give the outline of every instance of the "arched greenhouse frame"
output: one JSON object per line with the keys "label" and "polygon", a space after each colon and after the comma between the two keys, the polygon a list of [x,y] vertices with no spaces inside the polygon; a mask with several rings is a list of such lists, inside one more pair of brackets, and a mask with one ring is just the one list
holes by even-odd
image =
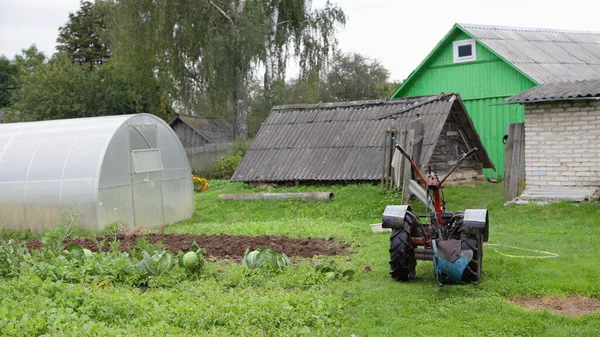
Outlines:
{"label": "arched greenhouse frame", "polygon": [[139,114],[36,122],[0,124],[0,226],[9,229],[30,229],[39,231],[58,226],[62,218],[75,216],[79,227],[97,230],[104,228],[107,224],[119,222],[128,227],[155,227],[175,222],[190,217],[194,211],[194,195],[190,166],[181,143],[169,125],[155,115]]}

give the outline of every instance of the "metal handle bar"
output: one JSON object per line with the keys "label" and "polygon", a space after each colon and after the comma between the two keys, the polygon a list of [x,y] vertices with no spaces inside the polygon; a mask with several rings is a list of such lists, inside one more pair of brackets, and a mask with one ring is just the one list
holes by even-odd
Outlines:
{"label": "metal handle bar", "polygon": [[455,164],[451,168],[441,180],[439,184],[442,185],[445,180],[456,170],[462,161],[470,156],[475,153],[478,149],[476,146],[469,151],[468,152],[463,154]]}

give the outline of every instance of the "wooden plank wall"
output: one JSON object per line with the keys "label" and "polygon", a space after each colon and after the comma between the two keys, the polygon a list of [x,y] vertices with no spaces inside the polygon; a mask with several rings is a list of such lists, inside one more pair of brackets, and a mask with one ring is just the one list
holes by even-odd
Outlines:
{"label": "wooden plank wall", "polygon": [[220,158],[227,154],[228,150],[232,147],[232,143],[218,143],[214,144],[208,144],[204,146],[200,147],[189,148],[185,148],[185,151],[192,169],[203,169],[212,167],[215,160]]}
{"label": "wooden plank wall", "polygon": [[525,144],[524,123],[514,123],[509,124],[508,133],[508,138],[505,145],[505,149],[504,160],[505,164],[504,179],[504,198],[505,202],[510,201],[519,196],[524,191],[525,187]]}
{"label": "wooden plank wall", "polygon": [[180,120],[177,120],[171,127],[175,132],[180,140],[184,148],[194,148],[204,146],[210,142],[192,128],[187,125]]}

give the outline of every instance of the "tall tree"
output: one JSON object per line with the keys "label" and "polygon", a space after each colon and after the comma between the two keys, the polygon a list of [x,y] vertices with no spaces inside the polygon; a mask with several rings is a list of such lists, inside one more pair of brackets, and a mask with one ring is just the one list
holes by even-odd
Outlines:
{"label": "tall tree", "polygon": [[35,72],[20,77],[21,86],[17,91],[18,102],[14,106],[22,112],[20,117],[24,120],[42,120],[128,114],[144,112],[160,115],[159,93],[152,95],[143,95],[135,91],[136,81],[119,69],[107,64],[97,69],[90,70],[77,63],[73,63],[65,54],[57,54],[55,58],[39,67]]}
{"label": "tall tree", "polygon": [[34,72],[46,62],[46,57],[43,52],[38,50],[35,44],[26,49],[23,49],[20,54],[15,55],[15,64],[19,69],[21,75],[30,74]]}
{"label": "tall tree", "polygon": [[[144,60],[152,69],[154,74],[175,99],[180,100],[192,96],[188,93],[203,93],[211,102],[211,106],[222,112],[233,107],[234,136],[243,138],[247,137],[248,87],[257,69],[263,69],[263,82],[266,97],[270,97],[271,84],[284,78],[287,64],[293,55],[298,58],[301,75],[322,71],[330,53],[336,44],[335,31],[336,25],[345,23],[345,17],[342,11],[328,2],[323,9],[313,9],[311,0],[213,0],[193,1],[151,0],[122,0],[115,3],[115,16],[114,56],[124,62],[132,61],[131,57]],[[180,103],[185,106],[191,103],[187,100]]]}
{"label": "tall tree", "polygon": [[358,53],[350,53],[344,54],[337,52],[334,57],[328,70],[323,83],[321,85],[321,99],[324,101],[341,101],[360,100],[384,98],[388,97],[386,84],[389,77],[389,71],[378,62]]}
{"label": "tall tree", "polygon": [[70,13],[68,22],[59,28],[59,35],[57,39],[57,50],[68,55],[70,59],[74,62],[87,65],[90,69],[97,65],[105,63],[111,57],[111,52],[106,41],[106,13],[108,9],[108,3],[100,0],[94,3],[87,1],[81,1],[79,10],[75,13]]}
{"label": "tall tree", "polygon": [[10,106],[13,102],[13,92],[17,87],[17,77],[19,72],[19,68],[16,65],[3,55],[0,58],[0,108],[6,107]]}

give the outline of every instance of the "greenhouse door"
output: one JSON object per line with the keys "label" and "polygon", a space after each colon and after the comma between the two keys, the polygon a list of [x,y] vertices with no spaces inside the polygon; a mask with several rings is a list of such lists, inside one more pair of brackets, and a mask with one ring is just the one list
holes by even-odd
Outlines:
{"label": "greenhouse door", "polygon": [[161,179],[163,167],[160,152],[156,144],[156,125],[130,125],[130,132],[132,183],[135,227],[154,227],[164,225],[162,189]]}

